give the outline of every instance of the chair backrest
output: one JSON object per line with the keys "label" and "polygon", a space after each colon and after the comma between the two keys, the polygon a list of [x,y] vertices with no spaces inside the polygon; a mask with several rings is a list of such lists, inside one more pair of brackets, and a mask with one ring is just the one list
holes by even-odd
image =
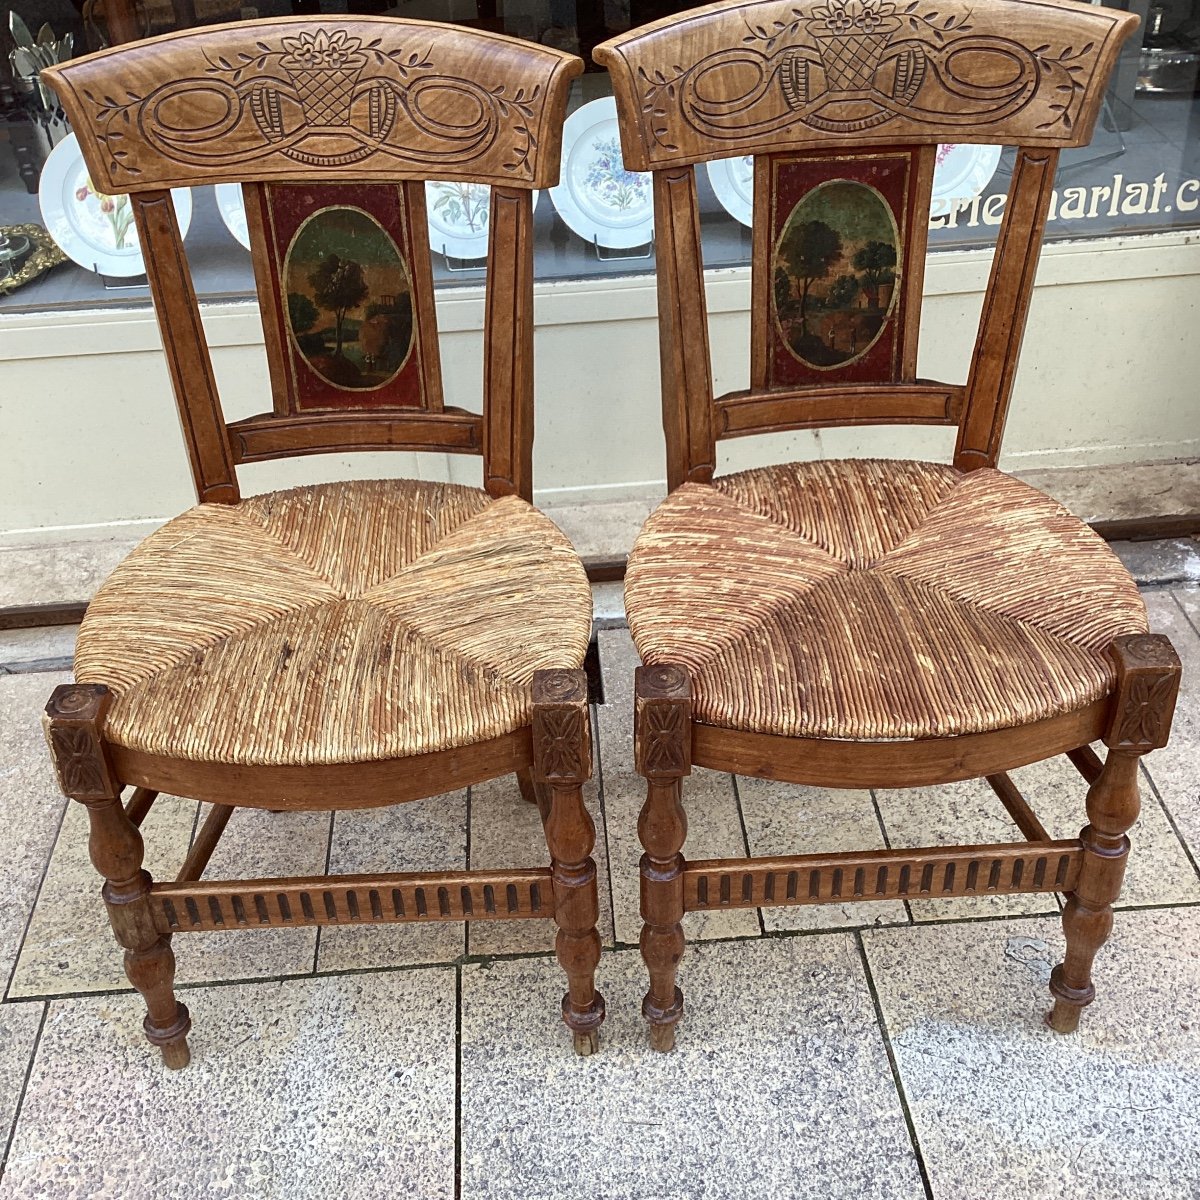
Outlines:
{"label": "chair backrest", "polygon": [[[996,463],[1060,148],[1087,144],[1120,46],[1138,22],[1132,14],[1061,0],[726,0],[619,35],[596,48],[593,56],[612,73],[626,168],[653,172],[664,415],[670,486],[712,479],[718,439],[771,431],[846,424],[915,423],[958,425],[955,465],[968,470]],[[998,143],[1019,147],[967,382],[956,386],[916,378],[920,308],[932,184],[939,143]],[[713,397],[694,164],[737,155],[753,157],[753,233],[750,388]]]}
{"label": "chair backrest", "polygon": [[[341,16],[253,21],[186,31],[98,53],[43,71],[71,120],[96,192],[129,194],[200,500],[236,502],[238,463],[329,451],[391,449],[483,454],[485,486],[492,495],[532,495],[532,190],[556,183],[567,89],[584,64],[575,56],[503,36],[411,20]],[[241,183],[271,376],[273,412],[226,424],[169,188]],[[425,180],[490,187],[483,414],[444,406],[426,219]]]}

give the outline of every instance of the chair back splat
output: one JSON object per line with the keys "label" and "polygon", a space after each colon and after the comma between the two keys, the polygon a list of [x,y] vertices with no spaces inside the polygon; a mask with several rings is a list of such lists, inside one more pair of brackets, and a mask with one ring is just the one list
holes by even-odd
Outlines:
{"label": "chair back splat", "polygon": [[[77,134],[93,183],[102,193],[130,193],[199,499],[232,503],[238,500],[237,464],[281,457],[336,451],[385,449],[482,454],[485,487],[492,496],[532,495],[532,190],[556,182],[568,84],[583,66],[575,56],[498,35],[414,21],[364,17],[246,22],[182,32],[91,55],[45,71]],[[272,387],[273,411],[226,424],[169,188],[225,183],[242,184]],[[491,185],[482,414],[444,405],[425,211],[425,180]]]}
{"label": "chair back splat", "polygon": [[[596,48],[594,56],[613,75],[626,167],[654,172],[664,419],[670,487],[713,479],[717,440],[765,432],[837,425],[916,423],[958,426],[954,463],[961,471],[996,465],[1060,149],[1088,143],[1112,66],[1137,16],[1062,0],[952,0],[934,5],[921,0],[731,0],[622,34]],[[937,145],[948,142],[1016,145],[1015,166],[966,385],[919,379],[916,370],[926,238]],[[735,155],[754,155],[750,388],[713,397],[694,164]]]}

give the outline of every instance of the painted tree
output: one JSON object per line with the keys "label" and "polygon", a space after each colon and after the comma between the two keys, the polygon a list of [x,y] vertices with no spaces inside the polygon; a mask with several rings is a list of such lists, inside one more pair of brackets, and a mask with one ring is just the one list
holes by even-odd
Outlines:
{"label": "painted tree", "polygon": [[828,307],[836,309],[845,309],[851,307],[860,289],[860,281],[854,274],[842,274],[837,277],[829,287],[826,300]]}
{"label": "painted tree", "polygon": [[855,268],[862,272],[862,287],[871,308],[880,308],[879,291],[881,286],[894,280],[897,257],[895,246],[878,240],[868,242],[856,252],[852,260]]}
{"label": "painted tree", "polygon": [[344,320],[348,312],[362,304],[369,294],[360,263],[330,253],[309,276],[309,281],[314,290],[314,298],[317,305],[332,312],[335,318],[336,356],[342,356]]}
{"label": "painted tree", "polygon": [[318,319],[319,311],[308,296],[302,293],[290,292],[287,297],[289,320],[292,329],[297,335],[310,331]]}
{"label": "painted tree", "polygon": [[808,295],[812,282],[826,276],[842,254],[842,241],[837,231],[822,221],[806,221],[793,228],[785,238],[782,247],[783,256],[793,276],[800,281],[800,314],[802,319],[806,316]]}

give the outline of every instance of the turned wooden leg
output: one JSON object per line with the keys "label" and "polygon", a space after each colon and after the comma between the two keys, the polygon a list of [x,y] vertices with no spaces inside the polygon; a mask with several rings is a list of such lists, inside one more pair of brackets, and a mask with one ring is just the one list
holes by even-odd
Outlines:
{"label": "turned wooden leg", "polygon": [[638,772],[648,780],[647,798],[639,816],[638,829],[644,852],[640,862],[642,931],[639,945],[651,982],[643,1002],[643,1014],[649,1023],[651,1047],[664,1053],[674,1048],[675,1028],[683,1013],[683,993],[674,981],[686,945],[682,927],[684,858],[681,852],[688,824],[681,800],[682,780],[691,770],[691,684],[686,671],[674,666],[638,667],[635,676],[635,757]]}
{"label": "turned wooden leg", "polygon": [[592,762],[586,676],[582,670],[536,671],[533,681],[533,780],[538,786],[547,844],[552,860],[557,935],[556,954],[569,982],[562,1006],[563,1020],[572,1031],[575,1051],[582,1056],[597,1052],[598,1032],[605,1015],[604,999],[595,988],[594,978],[602,947],[596,926],[599,912],[596,865],[591,856],[595,838],[595,827],[583,801],[582,785],[590,776]]}
{"label": "turned wooden leg", "polygon": [[1055,1031],[1069,1033],[1077,1028],[1081,1012],[1095,997],[1091,973],[1095,955],[1110,934],[1113,921],[1112,906],[1120,893],[1130,845],[1127,833],[1139,813],[1138,762],[1142,755],[1167,743],[1179,683],[1180,663],[1167,637],[1144,635],[1118,638],[1109,649],[1116,667],[1117,683],[1109,728],[1104,739],[1109,750],[1102,772],[1089,789],[1087,797],[1088,823],[1080,833],[1085,856],[1074,892],[1068,896],[1062,919],[1067,946],[1064,961],[1052,972],[1050,989],[1055,1001],[1046,1021]]}
{"label": "turned wooden leg", "polygon": [[149,902],[151,878],[143,868],[143,840],[137,827],[128,817],[120,801],[121,788],[107,759],[102,736],[104,717],[112,696],[102,684],[59,685],[47,705],[44,726],[62,792],[87,808],[90,821],[89,849],[93,864],[105,880],[102,893],[116,938],[124,948],[127,977],[144,999],[148,1011],[143,1025],[148,1039],[160,1048],[165,1066],[176,1069],[187,1066],[190,1056],[187,1042],[190,1020],[186,1007],[175,999],[173,988],[175,962],[168,936],[161,935],[155,926]]}

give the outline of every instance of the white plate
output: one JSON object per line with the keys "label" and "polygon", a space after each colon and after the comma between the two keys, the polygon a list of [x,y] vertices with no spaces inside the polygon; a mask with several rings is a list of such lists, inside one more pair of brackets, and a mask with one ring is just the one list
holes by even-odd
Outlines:
{"label": "white plate", "polygon": [[932,192],[931,217],[948,216],[954,205],[966,203],[982,193],[996,171],[1003,147],[996,145],[942,144],[938,146]]}
{"label": "white plate", "polygon": [[[111,277],[131,277],[145,272],[129,196],[108,197],[93,191],[76,137],[73,132],[57,144],[42,167],[39,191],[39,203],[43,221],[53,239],[66,255],[79,265]],[[172,191],[181,236],[185,236],[190,224],[192,205],[190,189],[177,188]]]}
{"label": "white plate", "polygon": [[230,233],[245,249],[250,250],[250,241],[241,183],[226,183],[214,186],[218,209],[223,222]]}
{"label": "white plate", "polygon": [[[446,256],[464,260],[486,259],[488,251],[490,208],[490,186],[482,184],[434,181],[427,181],[425,185],[428,233],[431,249]],[[539,192],[532,191],[532,206],[536,208]]]}
{"label": "white plate", "polygon": [[567,226],[584,239],[610,249],[626,249],[647,244],[653,239],[653,199],[650,173],[626,172],[621,158],[614,98],[605,97],[586,104],[571,114],[564,126],[560,183],[549,191],[554,204]]}
{"label": "white plate", "polygon": [[752,155],[709,161],[706,166],[709,181],[720,204],[738,222],[748,227],[753,225],[753,203],[754,159]]}

